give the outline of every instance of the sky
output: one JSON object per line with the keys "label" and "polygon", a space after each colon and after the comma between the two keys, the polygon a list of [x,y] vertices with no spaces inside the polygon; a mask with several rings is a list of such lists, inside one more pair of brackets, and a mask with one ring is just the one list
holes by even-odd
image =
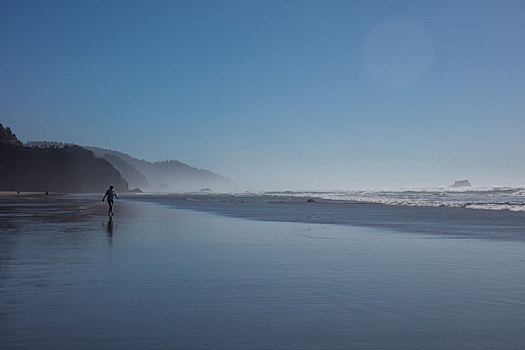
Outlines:
{"label": "sky", "polygon": [[10,127],[22,141],[49,140],[110,148],[152,161],[174,159],[231,177],[240,190],[308,190],[433,187],[452,184],[456,180],[469,179],[474,186],[525,186],[524,138],[525,124],[525,1],[126,1],[0,1],[0,123]]}

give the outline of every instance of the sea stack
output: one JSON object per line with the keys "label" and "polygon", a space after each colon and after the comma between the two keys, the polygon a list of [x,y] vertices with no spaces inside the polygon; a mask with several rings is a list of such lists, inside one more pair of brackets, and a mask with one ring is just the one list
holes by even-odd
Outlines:
{"label": "sea stack", "polygon": [[454,184],[449,187],[453,188],[470,187],[472,187],[471,183],[467,180],[456,180]]}

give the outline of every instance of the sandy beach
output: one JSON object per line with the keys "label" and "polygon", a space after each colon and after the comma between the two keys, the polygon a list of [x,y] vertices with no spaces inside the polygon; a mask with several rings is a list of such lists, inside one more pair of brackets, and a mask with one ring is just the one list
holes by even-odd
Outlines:
{"label": "sandy beach", "polygon": [[244,219],[127,200],[118,201],[112,222],[105,215],[106,205],[99,200],[46,197],[6,197],[0,199],[0,305],[0,348],[5,349],[170,349],[521,349],[525,341],[524,242],[450,237],[371,227]]}

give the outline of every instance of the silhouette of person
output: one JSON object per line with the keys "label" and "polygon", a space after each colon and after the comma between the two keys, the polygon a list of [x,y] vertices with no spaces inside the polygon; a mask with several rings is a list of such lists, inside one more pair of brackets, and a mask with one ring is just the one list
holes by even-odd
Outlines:
{"label": "silhouette of person", "polygon": [[113,209],[114,197],[119,198],[117,194],[114,190],[114,186],[112,184],[106,192],[102,200],[102,203],[107,196],[107,202],[109,206],[108,213],[109,216],[113,216]]}

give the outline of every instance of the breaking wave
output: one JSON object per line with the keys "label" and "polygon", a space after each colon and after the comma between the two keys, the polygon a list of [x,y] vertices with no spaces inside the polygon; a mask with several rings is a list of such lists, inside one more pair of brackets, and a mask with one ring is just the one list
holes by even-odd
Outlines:
{"label": "breaking wave", "polygon": [[177,198],[189,201],[265,203],[275,202],[288,203],[300,203],[312,199],[318,203],[365,204],[377,204],[422,207],[438,207],[465,208],[481,210],[503,210],[517,212],[525,212],[525,187],[494,187],[490,188],[479,188],[457,189],[452,188],[418,189],[390,191],[379,190],[365,191],[345,191],[341,190],[331,191],[277,191],[230,193],[204,193],[200,192],[188,193],[153,193],[135,194],[140,197],[166,197]]}
{"label": "breaking wave", "polygon": [[520,212],[525,212],[525,188],[495,187],[497,188],[479,188],[457,189],[443,188],[394,191],[312,191],[296,192],[292,191],[274,192],[265,192],[261,194],[264,196],[273,196],[277,198],[281,198],[285,197],[292,198],[312,198],[321,201],[341,203],[370,203],[392,205],[437,207],[452,207],[489,210],[506,210]]}

